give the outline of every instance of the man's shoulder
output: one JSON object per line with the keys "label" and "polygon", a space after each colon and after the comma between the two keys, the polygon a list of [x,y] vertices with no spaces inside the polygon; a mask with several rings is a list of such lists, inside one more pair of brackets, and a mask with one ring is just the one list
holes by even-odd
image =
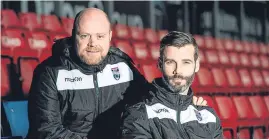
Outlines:
{"label": "man's shoulder", "polygon": [[48,70],[55,70],[60,68],[58,67],[62,67],[62,64],[58,62],[60,61],[56,59],[55,58],[51,56],[49,57],[37,65],[35,69],[35,72],[39,72],[40,73],[44,72]]}
{"label": "man's shoulder", "polygon": [[126,107],[126,113],[127,111],[129,115],[130,113],[134,118],[145,117],[146,115],[146,105],[144,101],[139,102],[137,103]]}

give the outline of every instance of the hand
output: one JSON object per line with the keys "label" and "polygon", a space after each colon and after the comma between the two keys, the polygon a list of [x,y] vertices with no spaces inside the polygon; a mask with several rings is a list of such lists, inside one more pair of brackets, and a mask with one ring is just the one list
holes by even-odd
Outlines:
{"label": "hand", "polygon": [[196,96],[193,96],[193,103],[194,105],[203,106],[207,106],[207,101],[205,100],[201,97],[197,98]]}

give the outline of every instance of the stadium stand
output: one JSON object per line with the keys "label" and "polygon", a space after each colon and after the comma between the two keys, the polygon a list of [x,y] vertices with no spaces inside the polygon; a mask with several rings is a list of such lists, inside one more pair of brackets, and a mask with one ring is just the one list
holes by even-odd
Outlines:
{"label": "stadium stand", "polygon": [[[201,96],[209,103],[207,104],[215,109],[221,120],[224,132],[224,138],[269,138],[269,91],[269,45],[261,43],[236,40],[231,40],[219,38],[215,38],[208,36],[194,35],[199,47],[199,53],[201,65],[200,71],[196,75],[192,86],[196,95]],[[1,10],[1,87],[1,107],[4,114],[1,125],[2,133],[2,137],[14,136],[25,137],[28,129],[27,110],[27,96],[30,87],[34,69],[38,64],[51,55],[51,48],[54,39],[70,36],[74,19],[62,17],[60,18],[54,15],[44,15],[38,16],[34,13],[18,13],[18,15],[12,10]],[[113,36],[112,45],[117,47],[129,55],[134,61],[138,69],[150,83],[156,77],[162,76],[157,66],[157,60],[159,56],[159,40],[169,32],[166,30],[154,30],[147,28],[145,29],[118,24],[112,26]],[[18,83],[13,79],[17,77],[21,81]],[[6,116],[7,125],[3,121]]]}

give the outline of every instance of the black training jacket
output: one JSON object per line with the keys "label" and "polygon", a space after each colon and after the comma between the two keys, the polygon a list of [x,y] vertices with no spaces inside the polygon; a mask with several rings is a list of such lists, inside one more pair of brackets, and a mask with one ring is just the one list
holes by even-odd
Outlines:
{"label": "black training jacket", "polygon": [[222,129],[220,124],[220,120],[213,109],[207,106],[197,106],[192,103],[193,94],[190,88],[187,96],[181,95],[176,93],[172,93],[167,90],[166,89],[161,78],[159,78],[154,80],[151,88],[149,92],[150,96],[143,100],[145,101],[129,106],[123,116],[124,120],[122,130],[122,134],[123,138],[143,138],[152,139],[150,138],[159,139],[194,139],[205,138],[209,139],[216,138],[223,138]]}
{"label": "black training jacket", "polygon": [[81,61],[76,52],[72,38],[67,38],[56,41],[53,46],[52,51],[52,56],[47,59],[37,66],[34,71],[32,83],[29,95],[28,113],[29,117],[29,127],[28,138],[118,138],[120,133],[121,116],[126,103],[136,102],[141,96],[143,89],[147,83],[145,79],[134,66],[130,58],[124,53],[115,47],[111,47],[108,54],[101,64],[93,66],[89,66]]}

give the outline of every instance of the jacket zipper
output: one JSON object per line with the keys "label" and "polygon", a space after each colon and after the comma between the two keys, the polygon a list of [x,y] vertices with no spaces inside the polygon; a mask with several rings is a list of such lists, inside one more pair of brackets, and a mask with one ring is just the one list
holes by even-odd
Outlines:
{"label": "jacket zipper", "polygon": [[[182,107],[183,101],[180,99],[177,100],[177,104],[175,104],[179,107],[177,107],[178,109],[177,114],[177,118],[178,126],[182,135],[183,135],[183,139],[184,138],[190,139],[189,138],[183,127],[183,126],[180,121],[180,114],[182,109],[181,105]],[[178,100],[181,100],[180,101],[180,102],[178,105]]]}
{"label": "jacket zipper", "polygon": [[100,94],[97,78],[97,73],[94,73],[93,76],[94,85],[96,94],[96,105],[97,107],[95,109],[96,114],[95,112],[95,117],[96,119],[97,115],[99,115],[100,108],[99,110],[100,104],[99,106],[100,102],[100,99],[99,94]]}

